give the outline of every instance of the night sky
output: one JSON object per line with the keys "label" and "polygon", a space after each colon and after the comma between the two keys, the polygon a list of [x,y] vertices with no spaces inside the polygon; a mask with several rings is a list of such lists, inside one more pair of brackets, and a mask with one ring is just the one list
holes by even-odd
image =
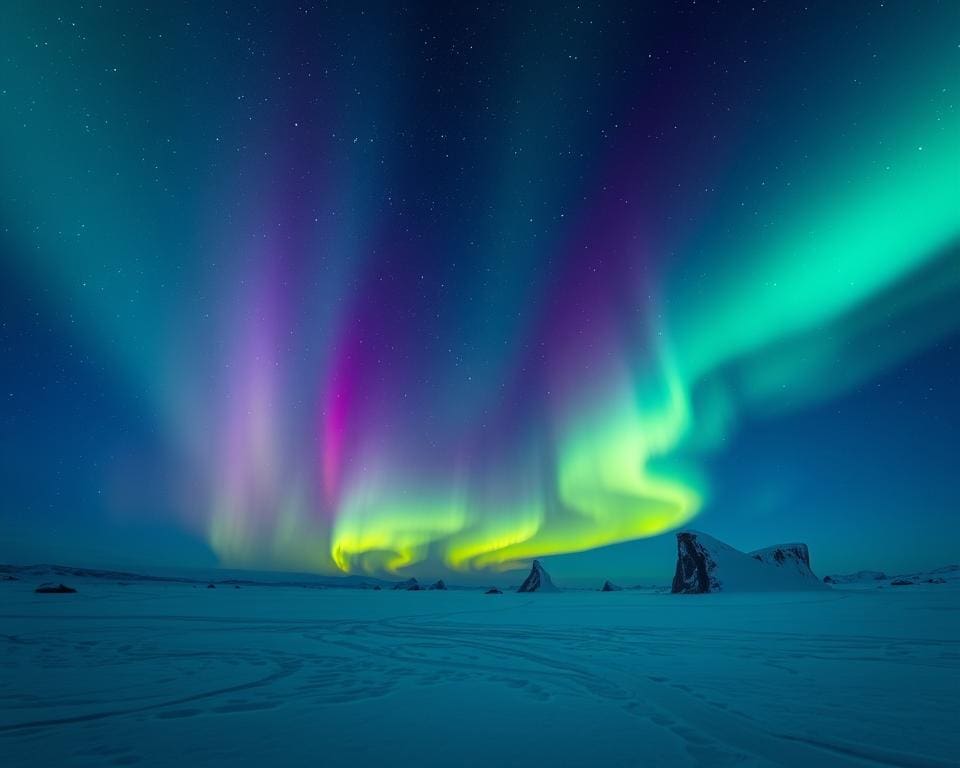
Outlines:
{"label": "night sky", "polygon": [[809,543],[816,572],[930,567],[957,561],[960,404],[960,12],[955,2],[840,3],[174,3],[5,2],[0,42],[0,561],[136,567],[224,567],[427,576],[482,583],[543,556],[559,581],[663,579],[670,570],[677,527],[699,528],[744,549],[797,539]]}

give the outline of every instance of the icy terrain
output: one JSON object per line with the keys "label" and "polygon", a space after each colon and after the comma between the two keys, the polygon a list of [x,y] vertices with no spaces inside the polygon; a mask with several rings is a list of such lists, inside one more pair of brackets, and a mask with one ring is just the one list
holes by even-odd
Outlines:
{"label": "icy terrain", "polygon": [[75,578],[76,594],[34,594],[34,581],[0,582],[0,756],[3,766],[443,766],[773,766],[953,766],[960,751],[958,704],[960,677],[960,591],[949,589],[825,590],[795,593],[679,595],[597,591],[488,595],[480,591],[406,591],[204,586],[141,582],[123,586],[104,580]]}

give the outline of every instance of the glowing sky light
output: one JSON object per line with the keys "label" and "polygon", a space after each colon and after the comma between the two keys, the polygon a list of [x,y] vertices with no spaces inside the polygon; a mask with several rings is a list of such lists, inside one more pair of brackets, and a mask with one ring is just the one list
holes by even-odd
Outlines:
{"label": "glowing sky light", "polygon": [[[351,573],[500,572],[542,556],[581,552],[667,533],[694,520],[714,503],[714,468],[737,438],[749,444],[757,424],[810,412],[940,348],[947,383],[960,321],[960,120],[956,20],[948,6],[904,7],[780,12],[764,8],[737,19],[694,6],[667,18],[652,9],[567,8],[537,20],[518,10],[448,9],[454,40],[420,39],[424,21],[408,10],[328,11],[295,23],[278,11],[238,10],[227,24],[196,8],[189,28],[167,8],[118,18],[102,9],[22,8],[1,31],[0,160],[3,268],[10,304],[35,301],[69,352],[36,370],[69,371],[78,354],[91,365],[39,420],[21,397],[31,376],[13,374],[9,435],[20,444],[86,391],[126,393],[91,465],[65,471],[120,490],[117,503],[95,499],[86,479],[73,484],[76,512],[51,513],[67,536],[82,515],[104,521],[156,503],[158,525],[204,543],[222,564]],[[824,42],[823,26],[860,31],[841,51]],[[130,433],[139,435],[136,487],[122,461]],[[34,328],[6,344],[12,358],[33,345]]]}

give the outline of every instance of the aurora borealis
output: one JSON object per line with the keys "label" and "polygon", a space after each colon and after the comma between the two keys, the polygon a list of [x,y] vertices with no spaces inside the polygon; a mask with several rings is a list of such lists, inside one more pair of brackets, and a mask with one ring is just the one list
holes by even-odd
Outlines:
{"label": "aurora borealis", "polygon": [[[920,543],[959,533],[956,500],[960,309],[960,15],[952,2],[839,4],[321,4],[317,5],[8,3],[0,35],[0,252],[2,260],[3,449],[8,497],[0,513],[2,557],[200,562],[208,554],[227,566],[377,574],[448,573],[484,578],[543,556],[582,553],[592,576],[597,548],[655,537],[694,521],[753,545],[803,537],[838,562],[844,536],[856,536],[855,567],[918,559]],[[613,547],[609,576],[644,566]],[[760,497],[769,498],[762,520],[744,513]],[[783,479],[767,461],[790,465]]]}

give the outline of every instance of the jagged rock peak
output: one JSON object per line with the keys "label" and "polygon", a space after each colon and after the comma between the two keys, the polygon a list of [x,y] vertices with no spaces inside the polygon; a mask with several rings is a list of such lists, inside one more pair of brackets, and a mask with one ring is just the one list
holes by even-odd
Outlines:
{"label": "jagged rock peak", "polygon": [[429,590],[447,590],[447,587],[445,583],[441,578],[428,587]]}
{"label": "jagged rock peak", "polygon": [[398,590],[417,591],[422,588],[416,578],[410,578],[394,585],[393,589]]}
{"label": "jagged rock peak", "polygon": [[545,570],[539,560],[534,560],[530,573],[517,591],[521,593],[528,592],[554,592],[559,591],[552,581],[549,575]]}
{"label": "jagged rock peak", "polygon": [[600,590],[603,592],[622,591],[622,587],[614,584],[610,580],[605,580]]}

